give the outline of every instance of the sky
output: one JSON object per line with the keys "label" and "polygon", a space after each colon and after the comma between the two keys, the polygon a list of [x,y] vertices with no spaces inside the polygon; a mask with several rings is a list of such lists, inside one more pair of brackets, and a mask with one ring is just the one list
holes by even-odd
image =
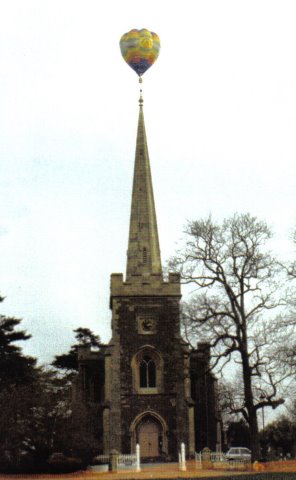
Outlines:
{"label": "sky", "polygon": [[274,232],[273,248],[284,258],[292,258],[295,253],[289,236],[296,225],[295,191],[296,127],[296,4],[294,0],[216,0],[151,1],[47,0],[0,0],[0,294],[5,297],[0,313],[22,318],[22,327],[33,335],[24,347],[25,353],[38,357],[40,363],[50,363],[56,354],[66,352],[74,341],[73,329],[81,326],[90,328],[106,342],[110,339],[109,285],[111,272],[125,272],[127,243],[138,110],[139,86],[136,75],[122,59],[119,48],[120,36],[133,28],[153,30],[160,36],[161,50],[158,60],[144,76],[143,90],[145,119],[163,264],[173,255],[181,238],[186,221],[211,215],[219,221],[236,212],[253,214],[266,221]]}

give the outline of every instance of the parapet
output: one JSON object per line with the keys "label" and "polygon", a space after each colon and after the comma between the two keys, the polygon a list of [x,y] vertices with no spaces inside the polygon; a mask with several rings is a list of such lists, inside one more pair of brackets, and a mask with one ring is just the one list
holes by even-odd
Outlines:
{"label": "parapet", "polygon": [[166,296],[181,297],[180,274],[178,273],[169,273],[168,281],[164,281],[161,274],[151,274],[131,275],[125,282],[122,273],[113,273],[111,276],[111,298],[116,297],[124,297],[128,296],[133,297],[151,296],[166,297]]}
{"label": "parapet", "polygon": [[95,351],[90,348],[92,347],[82,345],[78,347],[78,360],[79,362],[84,361],[92,361],[100,359],[102,356],[102,351],[95,350]]}

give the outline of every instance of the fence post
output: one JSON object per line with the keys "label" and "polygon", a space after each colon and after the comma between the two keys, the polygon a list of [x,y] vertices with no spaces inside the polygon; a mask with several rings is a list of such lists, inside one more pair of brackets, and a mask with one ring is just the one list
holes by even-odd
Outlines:
{"label": "fence post", "polygon": [[118,468],[118,458],[119,454],[117,450],[112,450],[110,453],[110,471],[115,472],[117,472]]}
{"label": "fence post", "polygon": [[141,471],[140,462],[140,446],[138,443],[136,446],[136,471],[139,472]]}
{"label": "fence post", "polygon": [[201,453],[199,453],[195,452],[195,468],[198,469],[202,469],[202,458]]}
{"label": "fence post", "polygon": [[185,445],[182,441],[181,445],[180,460],[180,462],[179,467],[181,471],[186,471],[186,456],[185,449]]}
{"label": "fence post", "polygon": [[205,447],[202,451],[201,453],[202,459],[202,468],[205,469],[210,469],[212,468],[211,455],[211,451],[209,448]]}

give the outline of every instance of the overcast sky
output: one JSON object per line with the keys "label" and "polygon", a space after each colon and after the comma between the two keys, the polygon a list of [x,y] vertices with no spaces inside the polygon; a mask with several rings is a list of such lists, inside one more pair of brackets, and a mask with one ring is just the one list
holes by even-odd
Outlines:
{"label": "overcast sky", "polygon": [[219,220],[236,212],[248,212],[268,221],[275,234],[274,247],[286,258],[294,253],[288,236],[296,223],[295,189],[296,129],[296,4],[294,0],[216,0],[151,1],[47,0],[0,0],[0,293],[7,298],[0,308],[0,313],[23,318],[23,325],[34,337],[26,344],[25,351],[39,358],[41,362],[50,362],[55,354],[66,352],[73,341],[72,330],[80,326],[90,327],[106,341],[110,338],[109,283],[111,272],[125,272],[131,190],[138,112],[139,87],[136,75],[122,59],[119,48],[120,35],[134,28],[145,28],[157,32],[161,41],[161,51],[157,62],[144,76],[144,110],[154,188],[163,263],[174,253],[186,220],[204,217],[210,213]]}

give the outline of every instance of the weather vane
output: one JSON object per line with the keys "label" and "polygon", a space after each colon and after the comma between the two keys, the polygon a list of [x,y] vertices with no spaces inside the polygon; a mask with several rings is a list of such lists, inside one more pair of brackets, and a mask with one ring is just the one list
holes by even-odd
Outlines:
{"label": "weather vane", "polygon": [[[142,76],[154,63],[158,57],[160,49],[160,41],[157,34],[146,29],[136,30],[138,29],[133,29],[121,36],[120,43],[120,48],[122,56],[128,65],[136,72],[139,77],[139,83],[142,84]],[[139,90],[142,94],[142,89]]]}

